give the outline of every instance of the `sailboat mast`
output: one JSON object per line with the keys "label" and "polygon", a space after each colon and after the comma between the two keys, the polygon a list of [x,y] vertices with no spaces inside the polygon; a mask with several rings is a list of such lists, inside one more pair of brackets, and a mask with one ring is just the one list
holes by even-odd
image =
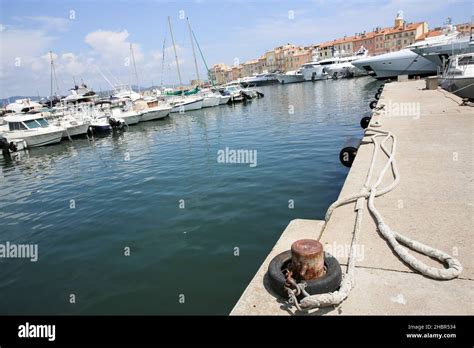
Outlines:
{"label": "sailboat mast", "polygon": [[165,49],[166,37],[163,41],[162,58],[162,63],[161,80],[161,87],[163,90],[163,80],[164,72],[165,56]]}
{"label": "sailboat mast", "polygon": [[180,86],[182,86],[182,82],[181,75],[180,71],[178,58],[175,43],[172,28],[170,16],[168,16],[168,20],[171,37],[172,40],[174,53],[176,62]]}
{"label": "sailboat mast", "polygon": [[198,83],[198,86],[200,83],[200,78],[198,68],[195,51],[194,44],[193,36],[192,35],[192,31],[189,19],[187,16],[186,20],[187,18],[189,32],[191,43],[193,55],[196,72],[197,79]]}
{"label": "sailboat mast", "polygon": [[50,70],[51,70],[50,73],[51,77],[50,75],[50,107],[52,108],[53,99],[52,94],[53,96],[53,60],[52,51],[50,51]]}
{"label": "sailboat mast", "polygon": [[[208,75],[210,70],[209,70],[208,66],[201,49],[198,41],[197,40],[196,35],[195,37],[194,31],[192,31],[192,35],[195,41],[200,53],[202,59],[206,68]],[[209,78],[211,82],[212,85],[215,86],[214,80],[209,76]]]}
{"label": "sailboat mast", "polygon": [[132,43],[130,43],[130,47],[131,57],[133,62],[134,70],[136,78],[137,87],[138,89],[138,93],[140,93],[140,88],[139,83],[138,76],[134,54]]}

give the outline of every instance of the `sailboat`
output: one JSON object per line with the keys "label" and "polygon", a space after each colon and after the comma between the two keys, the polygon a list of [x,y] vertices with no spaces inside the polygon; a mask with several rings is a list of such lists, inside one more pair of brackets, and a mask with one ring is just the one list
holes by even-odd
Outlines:
{"label": "sailboat", "polygon": [[[193,93],[196,88],[192,91],[186,91],[181,90],[181,96],[170,96],[169,101],[170,105],[173,107],[171,111],[173,113],[180,112],[180,113],[188,111],[197,110],[202,108],[204,98]],[[183,85],[179,66],[179,62],[171,23],[171,19],[168,15],[168,21],[173,47],[176,63],[180,87]]]}
{"label": "sailboat", "polygon": [[[78,115],[75,117],[73,113],[69,112],[67,108],[59,108],[57,107],[53,108],[53,76],[55,77],[56,85],[58,85],[52,52],[50,50],[51,79],[50,102],[51,113],[46,117],[52,124],[58,127],[64,128],[62,135],[63,138],[70,138],[74,136],[82,136],[87,134],[90,124]],[[87,93],[90,92],[85,86],[84,92],[78,92],[78,88],[76,85],[75,93],[68,97],[64,98],[64,103],[70,103],[73,99],[76,103],[83,99],[88,100],[93,97],[96,93]]]}
{"label": "sailboat", "polygon": [[[218,106],[220,103],[220,94],[216,93],[209,89],[204,90],[206,91],[199,91],[199,95],[203,97],[202,108]],[[194,61],[198,86],[200,85],[200,79],[198,66],[196,58],[194,43],[193,35],[189,18],[185,18],[187,19],[188,27],[190,38]]]}

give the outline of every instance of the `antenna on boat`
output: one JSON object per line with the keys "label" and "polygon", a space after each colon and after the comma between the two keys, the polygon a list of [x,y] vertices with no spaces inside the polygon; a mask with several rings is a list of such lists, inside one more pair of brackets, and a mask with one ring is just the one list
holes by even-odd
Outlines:
{"label": "antenna on boat", "polygon": [[138,89],[138,93],[140,93],[140,88],[139,84],[138,75],[137,71],[135,58],[133,49],[133,45],[134,44],[130,43],[130,49],[131,57],[133,62],[134,70],[136,78],[137,87]]}
{"label": "antenna on boat", "polygon": [[186,19],[187,19],[188,26],[191,43],[191,44],[193,55],[197,78],[198,86],[200,85],[200,79],[196,57],[194,45],[194,39],[193,41],[192,31],[190,23],[188,16]]}
{"label": "antenna on boat", "polygon": [[178,58],[175,43],[172,29],[171,20],[170,16],[168,16],[168,20],[171,37],[172,40],[174,53],[177,66],[178,75],[180,84],[180,87],[182,87],[182,82],[181,75],[180,71]]}

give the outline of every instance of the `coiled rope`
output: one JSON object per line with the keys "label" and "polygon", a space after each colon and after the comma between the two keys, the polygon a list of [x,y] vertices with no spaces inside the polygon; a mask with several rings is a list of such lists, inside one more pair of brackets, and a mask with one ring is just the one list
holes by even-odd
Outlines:
{"label": "coiled rope", "polygon": [[[372,159],[364,186],[358,194],[339,199],[329,207],[325,217],[325,223],[319,238],[320,239],[334,210],[338,207],[356,201],[356,217],[346,273],[343,278],[339,290],[329,293],[314,295],[309,295],[304,289],[305,283],[298,284],[304,297],[297,306],[298,309],[307,310],[317,308],[337,305],[346,299],[355,283],[355,253],[360,234],[365,200],[368,199],[368,208],[374,218],[379,231],[403,262],[423,275],[434,279],[447,280],[457,278],[462,271],[462,265],[457,259],[444,252],[421,243],[392,230],[384,221],[383,217],[376,208],[374,202],[375,198],[391,191],[397,186],[400,180],[400,176],[395,158],[396,148],[396,136],[390,132],[370,128],[366,129],[366,136],[370,136],[370,141],[374,146]],[[410,254],[402,244],[425,255],[436,259],[445,264],[448,268],[438,268],[429,266]],[[388,159],[374,184],[370,185],[379,148],[385,153]],[[389,167],[392,171],[395,180],[384,188],[378,189]],[[389,151],[385,144],[388,139],[392,139],[392,145]],[[377,137],[383,137],[381,143],[376,142]],[[292,298],[291,302],[296,304],[296,298]]]}

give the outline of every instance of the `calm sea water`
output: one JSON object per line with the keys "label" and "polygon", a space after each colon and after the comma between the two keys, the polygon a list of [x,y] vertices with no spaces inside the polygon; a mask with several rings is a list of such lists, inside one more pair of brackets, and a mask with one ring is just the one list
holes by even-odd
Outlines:
{"label": "calm sea water", "polygon": [[[348,171],[339,163],[338,154],[347,137],[362,135],[359,123],[379,84],[370,78],[354,79],[261,87],[265,97],[246,105],[223,106],[175,115],[167,119],[140,124],[120,133],[93,141],[83,139],[31,150],[18,161],[6,162],[0,155],[0,243],[38,243],[39,258],[37,262],[21,259],[0,259],[0,314],[228,314],[290,220],[297,218],[322,219],[328,206],[337,198]],[[223,164],[217,162],[217,152],[226,148],[257,151],[257,165],[254,169],[247,164]],[[70,303],[70,294],[75,294],[75,304]],[[294,208],[289,210],[289,200],[294,200]],[[130,247],[130,256],[124,256],[126,247]],[[184,200],[184,209],[180,209],[180,200]],[[70,209],[72,199],[76,208]]]}

